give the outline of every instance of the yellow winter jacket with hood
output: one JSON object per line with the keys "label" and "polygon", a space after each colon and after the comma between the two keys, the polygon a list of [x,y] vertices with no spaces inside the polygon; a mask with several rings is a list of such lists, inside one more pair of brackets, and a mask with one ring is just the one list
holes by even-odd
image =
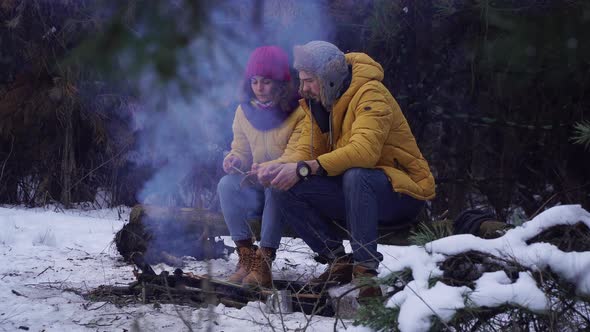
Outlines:
{"label": "yellow winter jacket with hood", "polygon": [[408,123],[395,99],[381,82],[384,76],[382,66],[364,53],[350,53],[345,55],[347,63],[352,66],[352,79],[349,87],[335,102],[330,116],[332,125],[330,131],[323,134],[314,120],[310,109],[303,98],[299,103],[307,115],[295,153],[279,158],[278,162],[293,162],[304,160],[317,159],[330,176],[340,175],[351,167],[384,169],[394,191],[405,194],[421,200],[428,200],[435,197],[435,181],[428,164],[418,147]]}
{"label": "yellow winter jacket with hood", "polygon": [[256,128],[247,118],[241,105],[237,107],[232,127],[234,137],[231,146],[231,152],[225,157],[234,156],[239,158],[241,162],[240,170],[245,171],[250,170],[252,163],[262,163],[274,160],[281,157],[286,157],[294,152],[304,124],[305,114],[302,108],[298,107],[277,127],[267,130],[261,130]]}

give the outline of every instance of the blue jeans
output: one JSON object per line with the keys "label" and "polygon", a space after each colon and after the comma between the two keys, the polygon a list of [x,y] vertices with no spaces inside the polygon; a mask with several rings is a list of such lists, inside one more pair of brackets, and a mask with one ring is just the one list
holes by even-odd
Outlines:
{"label": "blue jeans", "polygon": [[328,258],[334,258],[335,253],[343,253],[342,239],[350,239],[354,262],[376,270],[382,257],[377,251],[377,225],[393,225],[414,220],[426,202],[393,191],[390,183],[384,172],[379,169],[352,168],[346,171],[342,176],[332,177],[311,176],[307,181],[300,181],[288,191],[272,190],[270,200],[274,208],[281,210],[285,222],[317,253]]}
{"label": "blue jeans", "polygon": [[244,176],[232,174],[223,177],[218,184],[217,188],[220,200],[221,208],[232,239],[236,241],[251,239],[254,235],[250,227],[249,221],[257,218],[261,218],[261,237],[260,246],[264,247],[278,249],[283,231],[283,226],[280,219],[280,215],[277,215],[276,210],[270,208],[269,196],[270,189],[248,186],[241,188],[240,183]]}

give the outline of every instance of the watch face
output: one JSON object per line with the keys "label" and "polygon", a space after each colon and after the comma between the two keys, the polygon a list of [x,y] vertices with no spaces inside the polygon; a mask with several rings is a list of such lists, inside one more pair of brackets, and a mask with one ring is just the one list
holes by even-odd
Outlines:
{"label": "watch face", "polygon": [[300,167],[298,171],[301,176],[304,177],[308,176],[309,174],[309,169],[306,167]]}

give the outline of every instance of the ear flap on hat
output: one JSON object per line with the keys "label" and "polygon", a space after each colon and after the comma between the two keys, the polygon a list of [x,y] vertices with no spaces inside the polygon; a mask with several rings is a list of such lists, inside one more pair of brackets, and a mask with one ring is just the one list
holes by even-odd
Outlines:
{"label": "ear flap on hat", "polygon": [[321,73],[317,74],[320,78],[320,85],[322,104],[327,108],[331,108],[334,102],[337,98],[344,81],[348,75],[348,66],[344,57],[338,56],[331,56],[322,69]]}

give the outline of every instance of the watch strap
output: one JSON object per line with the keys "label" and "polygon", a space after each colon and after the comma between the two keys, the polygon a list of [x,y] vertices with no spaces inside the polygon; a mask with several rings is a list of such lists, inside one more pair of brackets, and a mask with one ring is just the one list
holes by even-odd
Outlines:
{"label": "watch strap", "polygon": [[323,167],[319,161],[319,160],[316,159],[317,164],[318,162],[318,167],[316,171],[316,175],[321,176],[327,176],[327,172]]}

